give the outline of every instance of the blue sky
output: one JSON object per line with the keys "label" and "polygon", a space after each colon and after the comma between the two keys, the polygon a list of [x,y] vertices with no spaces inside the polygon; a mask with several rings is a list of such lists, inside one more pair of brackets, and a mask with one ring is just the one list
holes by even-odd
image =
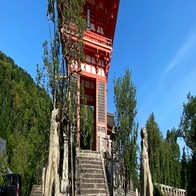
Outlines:
{"label": "blue sky", "polygon": [[[167,130],[178,126],[182,109],[183,102],[186,102],[186,94],[189,92],[196,96],[196,0],[150,0],[146,1],[142,0],[121,0],[113,48],[114,51],[109,73],[108,84],[108,111],[112,112],[116,111],[113,104],[113,79],[115,74],[117,77],[123,75],[126,68],[132,70],[132,81],[135,85],[137,90],[137,107],[138,113],[136,119],[139,123],[140,127],[144,126],[150,114],[154,112],[156,120],[164,137]],[[15,63],[24,69],[35,79],[36,73],[36,63],[42,64],[42,53],[43,55],[42,42],[49,39],[48,23],[46,17],[46,11],[47,1],[35,0],[31,1],[23,0],[1,0],[0,11],[0,49],[14,59]]]}

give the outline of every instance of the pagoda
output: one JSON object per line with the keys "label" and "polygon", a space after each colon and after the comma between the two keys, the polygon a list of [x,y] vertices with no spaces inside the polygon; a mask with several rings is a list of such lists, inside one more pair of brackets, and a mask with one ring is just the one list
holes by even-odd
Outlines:
{"label": "pagoda", "polygon": [[[118,12],[119,4],[119,0],[85,0],[84,7],[84,17],[86,21],[87,27],[84,33],[83,39],[84,47],[84,55],[85,53],[84,63],[81,64],[81,68],[82,72],[79,78],[79,85],[83,87],[86,100],[86,104],[92,107],[94,111],[94,133],[93,150],[100,151],[106,148],[107,142],[106,140],[107,136],[107,81],[113,49],[113,44]],[[78,141],[80,141],[80,130],[78,133]]]}

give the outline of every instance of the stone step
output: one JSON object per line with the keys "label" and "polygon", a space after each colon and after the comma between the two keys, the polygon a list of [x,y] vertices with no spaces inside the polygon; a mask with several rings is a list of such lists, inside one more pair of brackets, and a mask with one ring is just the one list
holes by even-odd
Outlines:
{"label": "stone step", "polygon": [[79,169],[77,173],[80,174],[82,173],[89,174],[87,173],[92,174],[103,174],[103,169],[99,168],[101,169],[84,168],[81,168],[80,171]]}
{"label": "stone step", "polygon": [[107,196],[107,191],[105,181],[100,153],[87,150],[82,150],[78,151],[77,152],[77,182],[78,191],[79,195],[92,196]]}
{"label": "stone step", "polygon": [[79,153],[78,152],[77,157],[90,158],[98,158],[99,159],[100,158],[100,154],[94,153]]}
{"label": "stone step", "polygon": [[85,164],[81,165],[78,165],[77,169],[79,170],[82,169],[87,169],[91,170],[98,169],[102,169],[102,164],[97,165],[96,163],[96,165],[92,164]]}
{"label": "stone step", "polygon": [[[126,194],[126,196],[136,196],[136,192],[129,190],[128,190]],[[119,193],[121,196],[125,196],[125,192],[124,189],[121,189],[119,192]],[[139,196],[139,193],[138,194]]]}
{"label": "stone step", "polygon": [[31,194],[30,196],[42,196],[42,186],[40,185],[33,185],[32,189]]}
{"label": "stone step", "polygon": [[100,161],[100,159],[101,161],[100,156],[92,157],[94,156],[77,156],[77,159],[80,160],[82,159],[87,160],[93,160]]}
{"label": "stone step", "polygon": [[92,159],[91,160],[87,159],[86,160],[84,159],[80,159],[77,161],[79,165],[102,165],[100,160],[96,160]]}
{"label": "stone step", "polygon": [[77,148],[76,150],[77,154],[84,153],[88,153],[86,154],[90,153],[95,154],[101,154],[99,152],[90,150],[85,150],[79,149]]}
{"label": "stone step", "polygon": [[78,178],[77,180],[78,184],[85,183],[105,183],[105,179],[103,178],[98,179],[94,178],[95,179],[87,178]]}
{"label": "stone step", "polygon": [[106,188],[105,183],[81,183],[80,186],[81,189],[86,189],[90,188],[93,189],[91,188],[105,189]]}
{"label": "stone step", "polygon": [[84,195],[80,195],[83,196],[109,196],[106,194],[86,194]]}
{"label": "stone step", "polygon": [[104,180],[104,175],[103,174],[99,174],[85,173],[79,173],[81,174],[77,177],[82,178],[86,178],[95,179],[99,179],[103,178]]}
{"label": "stone step", "polygon": [[107,194],[107,190],[105,189],[90,188],[86,189],[84,189],[80,190],[80,194],[82,195],[93,194],[97,194],[95,195],[100,194]]}

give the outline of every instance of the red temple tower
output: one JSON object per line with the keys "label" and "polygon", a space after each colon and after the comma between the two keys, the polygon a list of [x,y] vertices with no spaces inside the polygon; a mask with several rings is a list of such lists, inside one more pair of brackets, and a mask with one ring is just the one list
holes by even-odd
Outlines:
{"label": "red temple tower", "polygon": [[[94,108],[94,135],[93,150],[99,151],[103,148],[106,148],[106,140],[104,139],[107,135],[107,81],[111,58],[112,58],[113,44],[116,23],[117,19],[119,4],[119,0],[85,0],[84,9],[84,16],[86,20],[87,24],[87,29],[84,34],[83,41],[84,39],[84,47],[85,61],[81,64],[81,68],[82,72],[79,81],[79,85],[83,86],[86,99],[88,105]],[[78,132],[78,139],[80,144],[80,132]]]}

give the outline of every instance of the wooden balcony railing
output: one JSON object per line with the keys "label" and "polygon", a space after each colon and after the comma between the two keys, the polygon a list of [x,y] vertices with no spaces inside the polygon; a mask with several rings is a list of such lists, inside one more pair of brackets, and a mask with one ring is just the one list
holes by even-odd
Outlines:
{"label": "wooden balcony railing", "polygon": [[112,49],[112,40],[100,35],[95,33],[91,31],[88,31],[88,30],[84,32],[84,41],[90,42],[94,42],[93,43],[106,48],[111,49]]}
{"label": "wooden balcony railing", "polygon": [[[86,45],[87,44],[88,46],[88,43],[92,45],[92,44],[95,45],[99,46],[99,47],[104,49],[102,50],[112,51],[112,39],[107,38],[103,36],[88,30],[87,29],[84,33],[84,35],[83,39]],[[61,29],[62,36],[67,39],[65,39],[64,42],[68,42],[67,41],[68,38],[70,41],[70,39],[75,40],[77,39],[77,35],[75,31],[75,27],[73,24],[72,26],[68,25],[63,25],[63,27]]]}

